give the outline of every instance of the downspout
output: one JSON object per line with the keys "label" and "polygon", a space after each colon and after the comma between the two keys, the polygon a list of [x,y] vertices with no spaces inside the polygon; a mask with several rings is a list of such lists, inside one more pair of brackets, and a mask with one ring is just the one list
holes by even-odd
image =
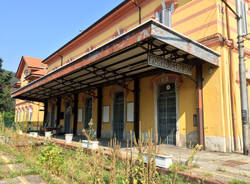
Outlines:
{"label": "downspout", "polygon": [[136,8],[137,6],[139,13],[138,11],[139,15],[139,26],[141,23],[141,8],[138,3],[134,0],[131,0],[131,1],[135,6]]}
{"label": "downspout", "polygon": [[197,64],[196,67],[196,101],[197,114],[198,122],[199,140],[199,144],[202,145],[202,149],[205,150],[205,143],[204,126],[204,122],[203,99],[203,79],[202,64]]}
{"label": "downspout", "polygon": [[[237,142],[236,135],[236,124],[235,126],[236,121],[235,116],[234,97],[235,91],[233,87],[233,77],[234,73],[233,68],[232,49],[233,45],[233,40],[231,38],[231,34],[230,25],[229,16],[228,7],[226,5],[226,19],[227,37],[230,42],[231,40],[231,44],[229,48],[228,59],[229,57],[229,61],[230,79],[230,94],[231,102],[232,120],[233,133],[234,147],[234,152],[236,149],[236,140]],[[228,0],[226,0],[226,3],[228,3]]]}

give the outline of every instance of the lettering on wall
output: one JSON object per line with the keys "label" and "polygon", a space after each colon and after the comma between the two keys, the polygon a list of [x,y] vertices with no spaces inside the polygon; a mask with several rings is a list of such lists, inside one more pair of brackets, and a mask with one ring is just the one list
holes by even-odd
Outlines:
{"label": "lettering on wall", "polygon": [[156,55],[150,54],[148,54],[148,65],[153,66],[155,67],[164,69],[175,72],[188,75],[192,75],[192,65],[183,63],[176,62],[172,60],[168,59],[166,59],[162,57]]}

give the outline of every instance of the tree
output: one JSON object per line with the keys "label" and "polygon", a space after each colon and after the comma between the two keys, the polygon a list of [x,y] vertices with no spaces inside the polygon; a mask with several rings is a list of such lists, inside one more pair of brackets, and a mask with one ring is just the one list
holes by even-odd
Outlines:
{"label": "tree", "polygon": [[13,117],[14,111],[14,101],[11,97],[11,85],[12,73],[3,69],[2,70],[2,65],[3,61],[0,57],[0,112],[8,112],[8,114],[12,114],[12,118]]}

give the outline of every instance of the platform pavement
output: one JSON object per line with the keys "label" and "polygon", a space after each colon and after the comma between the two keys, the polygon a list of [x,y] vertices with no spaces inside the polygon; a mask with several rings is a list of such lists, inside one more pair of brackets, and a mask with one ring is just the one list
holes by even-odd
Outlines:
{"label": "platform pavement", "polygon": [[[27,171],[27,168],[25,164],[20,163],[16,163],[16,159],[12,156],[4,152],[0,152],[0,174],[5,175],[11,175],[11,173],[19,173]],[[36,175],[27,175],[25,176],[19,176],[12,178],[8,178],[0,180],[0,184],[8,184],[12,183],[19,184],[46,184],[46,183],[40,176]]]}
{"label": "platform pavement", "polygon": [[[194,168],[189,172],[201,175],[201,176],[208,177],[224,181],[230,181],[235,180],[245,181],[250,183],[250,155],[247,156],[240,153],[226,153],[218,152],[202,151],[198,151],[195,156],[193,160]],[[160,155],[161,154],[173,155],[173,160],[176,162],[180,162],[185,163],[188,159],[192,153],[192,149],[184,148],[168,145],[163,144],[158,147]]]}

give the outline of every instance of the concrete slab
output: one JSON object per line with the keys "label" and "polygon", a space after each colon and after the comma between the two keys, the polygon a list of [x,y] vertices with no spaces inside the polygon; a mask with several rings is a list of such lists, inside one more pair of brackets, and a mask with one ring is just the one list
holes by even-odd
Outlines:
{"label": "concrete slab", "polygon": [[1,151],[0,152],[0,164],[4,164],[15,163],[17,160],[11,155],[5,152]]}
{"label": "concrete slab", "polygon": [[0,184],[14,184],[12,183],[19,184],[46,184],[46,183],[40,176],[36,175],[29,175],[25,176],[20,176],[15,178],[0,180]]}
{"label": "concrete slab", "polygon": [[28,169],[25,164],[6,164],[4,165],[0,165],[0,174],[9,174],[15,172],[24,172],[28,171]]}
{"label": "concrete slab", "polygon": [[[201,151],[196,153],[193,164],[194,163],[196,167],[191,170],[192,173],[198,174],[205,177],[209,177],[220,180],[225,181],[231,181],[235,179],[242,181],[250,181],[250,157],[241,154],[235,153],[223,153],[215,152]],[[180,148],[175,146],[167,145],[159,145],[159,152],[162,154],[167,154],[172,155],[175,162],[179,161],[186,162],[192,153],[192,149],[184,148]]]}

